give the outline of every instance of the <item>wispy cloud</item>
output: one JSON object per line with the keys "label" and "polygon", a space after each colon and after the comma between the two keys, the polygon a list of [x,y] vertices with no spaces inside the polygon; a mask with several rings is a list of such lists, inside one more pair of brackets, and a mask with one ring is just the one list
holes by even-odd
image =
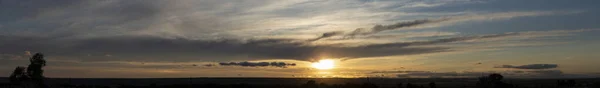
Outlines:
{"label": "wispy cloud", "polygon": [[454,16],[438,18],[418,20],[399,22],[394,24],[386,25],[376,25],[369,29],[362,28],[358,28],[352,31],[345,34],[341,33],[342,31],[327,32],[320,36],[311,40],[314,41],[319,40],[325,38],[336,36],[354,37],[360,35],[369,35],[381,32],[383,31],[396,30],[407,28],[413,28],[434,27],[438,27],[442,25],[447,25],[466,21],[489,20],[507,19],[519,17],[535,16],[550,15],[559,14],[578,13],[576,12],[559,12],[545,11],[540,12],[504,12],[498,13],[478,14],[474,14],[458,16]]}
{"label": "wispy cloud", "polygon": [[522,65],[518,66],[510,65],[505,65],[497,66],[494,68],[507,68],[522,69],[549,69],[556,68],[559,66],[556,64],[529,64],[527,65]]}
{"label": "wispy cloud", "polygon": [[[355,58],[388,56],[424,54],[453,51],[455,47],[449,46],[419,47],[419,46],[442,45],[452,43],[480,40],[499,40],[525,36],[532,37],[536,37],[554,35],[561,35],[587,31],[592,31],[595,29],[583,29],[581,30],[567,30],[545,31],[515,32],[470,36],[463,36],[421,41],[384,43],[382,44],[372,44],[353,46],[325,45],[313,45],[303,40],[287,39],[263,39],[241,40],[232,39],[218,40],[193,40],[180,38],[176,39],[172,39],[146,36],[131,36],[109,37],[85,39],[50,39],[42,37],[8,36],[0,36],[0,41],[2,41],[1,52],[20,52],[28,50],[31,51],[51,53],[54,55],[89,55],[87,54],[101,55],[110,54],[112,57],[99,57],[100,59],[88,59],[91,60],[123,60],[141,58],[145,58],[144,60],[156,61],[165,60],[164,58],[181,58],[179,59],[167,59],[171,61],[181,60],[186,61],[199,59],[214,60],[218,58],[221,60],[233,60],[237,59],[242,60],[279,59],[289,59],[307,61],[316,60],[322,58],[345,58],[350,59]],[[161,53],[158,57],[155,53]]]}
{"label": "wispy cloud", "polygon": [[[4,14],[7,19],[13,19],[2,28],[19,29],[34,29],[32,30],[8,30],[7,33],[0,33],[6,35],[25,35],[48,36],[75,37],[79,38],[96,37],[105,37],[127,35],[157,36],[171,38],[179,37],[183,38],[200,39],[231,38],[249,38],[255,36],[265,36],[272,35],[276,36],[294,34],[315,34],[312,32],[319,32],[335,30],[342,30],[348,28],[354,28],[369,24],[387,22],[386,20],[393,19],[403,16],[410,15],[422,15],[441,14],[439,13],[416,13],[381,11],[378,9],[385,9],[381,6],[389,2],[339,1],[303,0],[281,1],[258,1],[237,3],[233,3],[226,1],[160,1],[156,0],[138,1],[116,1],[112,0],[104,1],[72,1],[68,0],[59,2],[37,3],[9,1],[1,3],[3,8],[19,8],[9,14]],[[467,2],[472,2],[470,1],[388,1],[393,4],[412,5],[419,3],[416,7],[444,5],[448,3]],[[36,26],[24,28],[16,24],[27,24]],[[16,4],[32,6],[28,8],[21,8]],[[304,9],[314,9],[310,11],[299,10],[300,6]],[[276,31],[264,31],[266,30],[278,30]],[[297,30],[287,30],[289,29],[299,29]]]}
{"label": "wispy cloud", "polygon": [[296,64],[294,63],[277,62],[250,62],[244,61],[246,62],[222,62],[218,64],[221,66],[235,66],[252,67],[267,67],[271,66],[276,67],[287,68],[289,66],[296,66]]}

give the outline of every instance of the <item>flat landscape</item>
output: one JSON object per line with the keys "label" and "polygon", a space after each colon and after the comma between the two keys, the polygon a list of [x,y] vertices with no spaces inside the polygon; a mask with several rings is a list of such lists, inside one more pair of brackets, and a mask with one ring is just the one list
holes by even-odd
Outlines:
{"label": "flat landscape", "polygon": [[[398,84],[403,84],[405,87],[408,82],[419,86],[425,86],[426,88],[430,88],[428,83],[435,82],[438,88],[475,88],[478,80],[474,78],[410,78],[406,79],[394,78],[50,78],[45,81],[48,85],[60,88],[62,86],[111,86],[115,87],[124,86],[136,86],[140,87],[149,86],[162,86],[185,85],[197,85],[195,86],[218,85],[224,86],[233,85],[265,86],[299,86],[306,85],[308,81],[314,80],[319,85],[326,85],[330,86],[335,85],[346,85],[353,84],[362,85],[366,83],[374,84],[381,88],[397,88]],[[578,86],[592,88],[600,83],[600,78],[588,78],[586,79],[505,79],[502,81],[524,88],[557,88],[557,80],[575,80]],[[6,83],[8,82],[7,78],[1,78],[0,83]]]}

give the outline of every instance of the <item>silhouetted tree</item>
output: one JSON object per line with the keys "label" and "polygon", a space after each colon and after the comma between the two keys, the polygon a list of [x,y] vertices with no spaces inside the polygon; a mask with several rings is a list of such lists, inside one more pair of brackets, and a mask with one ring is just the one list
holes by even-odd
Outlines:
{"label": "silhouetted tree", "polygon": [[45,88],[47,87],[44,82],[44,79],[42,67],[46,66],[46,61],[44,59],[44,55],[40,53],[35,53],[30,59],[30,63],[27,69],[27,72],[31,78],[31,79],[35,85],[37,85],[39,87]]}
{"label": "silhouetted tree", "polygon": [[44,55],[40,53],[36,53],[33,57],[30,58],[30,63],[27,69],[27,72],[30,77],[35,80],[39,80],[43,79],[43,72],[42,67],[46,65],[46,61],[44,59]]}
{"label": "silhouetted tree", "polygon": [[44,84],[44,79],[42,67],[43,67],[46,65],[46,61],[44,59],[44,55],[40,53],[37,53],[30,58],[30,63],[27,68],[23,67],[20,66],[15,68],[15,69],[9,78],[11,83],[15,84],[19,84],[25,86],[26,86],[29,88],[48,88],[48,86]]}
{"label": "silhouetted tree", "polygon": [[11,75],[10,75],[9,79],[12,84],[20,84],[20,82],[25,80],[28,79],[29,79],[29,77],[26,73],[25,71],[25,67],[18,66],[18,68],[17,66]]}

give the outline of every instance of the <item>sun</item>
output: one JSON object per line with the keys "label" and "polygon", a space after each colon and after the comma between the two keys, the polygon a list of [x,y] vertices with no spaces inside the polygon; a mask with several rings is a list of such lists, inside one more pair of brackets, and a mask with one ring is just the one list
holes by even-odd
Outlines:
{"label": "sun", "polygon": [[324,60],[319,60],[319,62],[312,63],[312,67],[314,67],[314,68],[322,70],[333,69],[335,65],[334,62],[334,60],[326,59],[322,59]]}

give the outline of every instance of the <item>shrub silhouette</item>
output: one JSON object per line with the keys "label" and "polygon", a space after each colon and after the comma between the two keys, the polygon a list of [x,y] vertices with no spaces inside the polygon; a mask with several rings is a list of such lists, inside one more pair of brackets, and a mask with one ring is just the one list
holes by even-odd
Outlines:
{"label": "shrub silhouette", "polygon": [[17,85],[26,86],[30,88],[48,88],[48,87],[44,82],[43,70],[42,69],[45,65],[46,67],[46,62],[44,59],[44,55],[41,53],[37,53],[34,55],[29,59],[30,63],[27,68],[20,66],[16,67],[15,69],[9,78],[10,82],[13,84]]}

